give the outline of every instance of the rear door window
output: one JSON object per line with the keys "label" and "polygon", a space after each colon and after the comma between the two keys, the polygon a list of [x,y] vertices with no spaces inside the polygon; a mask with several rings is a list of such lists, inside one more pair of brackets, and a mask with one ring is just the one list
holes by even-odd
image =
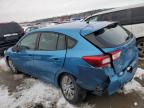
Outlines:
{"label": "rear door window", "polygon": [[56,50],[58,38],[58,34],[56,33],[41,33],[39,44],[39,50],[50,51],[52,51]]}
{"label": "rear door window", "polygon": [[126,30],[120,26],[118,25],[114,25],[112,26],[106,27],[102,29],[100,29],[100,30],[90,34],[88,36],[84,37],[89,41],[95,45],[100,47],[103,48],[108,48],[115,47],[126,42],[129,38],[130,37],[130,33]]}

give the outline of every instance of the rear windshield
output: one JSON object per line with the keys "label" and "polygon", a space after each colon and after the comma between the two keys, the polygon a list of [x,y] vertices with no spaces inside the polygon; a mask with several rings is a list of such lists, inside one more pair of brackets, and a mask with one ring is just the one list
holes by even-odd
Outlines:
{"label": "rear windshield", "polygon": [[90,34],[87,36],[85,38],[92,43],[97,46],[103,48],[108,48],[115,47],[125,42],[129,39],[130,39],[131,35],[131,33],[119,25],[115,24],[114,25],[110,25],[102,29],[100,29],[100,30]]}
{"label": "rear windshield", "polygon": [[0,24],[0,36],[2,36],[6,34],[18,33],[22,33],[23,31],[23,30],[20,25],[14,22],[10,22],[12,23],[8,23]]}

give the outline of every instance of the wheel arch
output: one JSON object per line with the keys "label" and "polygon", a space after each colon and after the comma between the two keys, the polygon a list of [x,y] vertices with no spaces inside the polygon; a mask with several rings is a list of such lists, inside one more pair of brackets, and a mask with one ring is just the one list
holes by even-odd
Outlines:
{"label": "wheel arch", "polygon": [[71,75],[75,78],[77,79],[76,75],[72,73],[65,71],[60,72],[57,76],[56,74],[55,82],[55,85],[58,87],[60,87],[60,80],[63,75],[67,74]]}

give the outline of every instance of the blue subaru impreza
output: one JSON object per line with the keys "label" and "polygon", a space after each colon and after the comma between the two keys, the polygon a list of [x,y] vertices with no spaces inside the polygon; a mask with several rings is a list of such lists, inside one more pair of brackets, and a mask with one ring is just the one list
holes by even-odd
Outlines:
{"label": "blue subaru impreza", "polygon": [[107,92],[110,96],[132,79],[136,71],[137,67],[138,55],[138,51],[135,45],[136,40],[132,33],[131,33],[117,23],[113,22],[97,22],[93,23],[79,22],[72,22],[74,23],[69,23],[52,26],[48,28],[38,29],[31,32],[27,34],[14,46],[8,49],[5,53],[7,63],[11,70],[15,73],[22,72],[38,78],[44,81],[49,82],[61,88],[61,90],[66,100],[74,104],[81,101],[85,99],[87,91],[92,92],[98,95],[102,95],[102,93]]}

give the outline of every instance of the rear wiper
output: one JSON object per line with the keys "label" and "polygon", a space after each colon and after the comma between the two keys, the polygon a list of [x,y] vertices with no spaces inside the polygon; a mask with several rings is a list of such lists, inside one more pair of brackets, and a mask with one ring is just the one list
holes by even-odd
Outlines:
{"label": "rear wiper", "polygon": [[127,36],[126,40],[125,38],[126,41],[129,40],[130,36]]}
{"label": "rear wiper", "polygon": [[118,24],[119,23],[114,23],[109,25],[108,24],[107,29],[115,28]]}

